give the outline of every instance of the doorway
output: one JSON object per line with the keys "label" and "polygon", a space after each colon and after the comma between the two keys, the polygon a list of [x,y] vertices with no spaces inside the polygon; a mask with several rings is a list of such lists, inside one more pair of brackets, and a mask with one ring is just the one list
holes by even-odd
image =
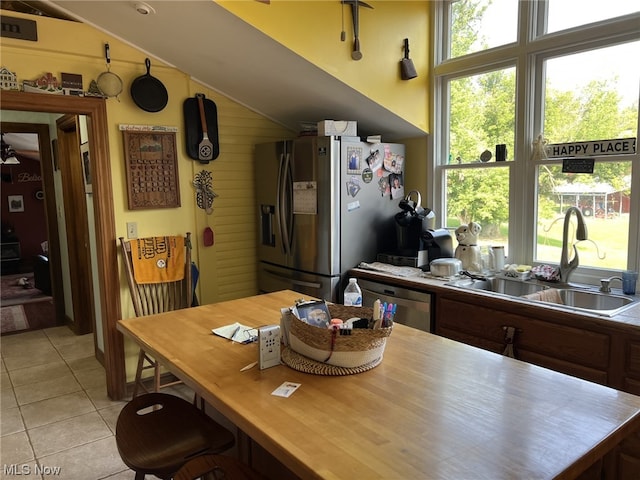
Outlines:
{"label": "doorway", "polygon": [[51,274],[60,271],[58,232],[55,216],[56,209],[49,131],[47,124],[36,124],[1,122],[3,137],[10,140],[12,148],[16,148],[16,157],[20,163],[2,166],[3,202],[16,196],[20,201],[20,207],[12,210],[11,205],[3,205],[2,216],[2,247],[15,245],[16,254],[10,269],[5,267],[3,252],[2,280],[3,330],[18,330],[26,328],[42,328],[65,324],[63,294],[59,277]]}
{"label": "doorway", "polygon": [[2,93],[2,109],[30,112],[63,113],[74,115],[86,115],[90,150],[90,164],[93,181],[93,194],[99,201],[94,202],[93,212],[95,217],[97,269],[99,281],[98,285],[100,304],[101,331],[104,344],[104,363],[106,372],[107,392],[110,397],[115,400],[124,398],[126,382],[123,338],[116,328],[117,321],[121,315],[119,271],[113,267],[117,254],[110,158],[106,108],[106,100],[98,98],[48,95],[9,91]]}

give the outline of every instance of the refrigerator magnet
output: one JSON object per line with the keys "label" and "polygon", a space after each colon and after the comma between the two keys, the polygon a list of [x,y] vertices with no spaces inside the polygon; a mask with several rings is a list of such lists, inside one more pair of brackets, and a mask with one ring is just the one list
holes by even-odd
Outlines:
{"label": "refrigerator magnet", "polygon": [[366,163],[371,170],[376,170],[381,168],[382,164],[382,156],[378,148],[373,148],[370,152],[369,156],[365,160]]}
{"label": "refrigerator magnet", "polygon": [[362,170],[361,164],[362,152],[362,148],[350,146],[346,148],[348,162],[347,167],[347,174],[360,174]]}
{"label": "refrigerator magnet", "polygon": [[353,197],[355,197],[361,189],[361,186],[359,181],[357,177],[353,177],[346,183],[347,189],[347,194]]}
{"label": "refrigerator magnet", "polygon": [[356,200],[347,204],[347,211],[350,212],[360,208],[360,202]]}
{"label": "refrigerator magnet", "polygon": [[404,196],[404,188],[403,183],[402,174],[397,174],[393,173],[389,175],[389,179],[391,192],[391,200],[405,197]]}
{"label": "refrigerator magnet", "polygon": [[383,177],[379,178],[378,185],[379,191],[381,192],[381,196],[384,196],[390,194],[390,191],[388,177]]}
{"label": "refrigerator magnet", "polygon": [[362,173],[362,179],[366,184],[370,183],[373,179],[373,171],[370,169],[372,168],[365,168]]}

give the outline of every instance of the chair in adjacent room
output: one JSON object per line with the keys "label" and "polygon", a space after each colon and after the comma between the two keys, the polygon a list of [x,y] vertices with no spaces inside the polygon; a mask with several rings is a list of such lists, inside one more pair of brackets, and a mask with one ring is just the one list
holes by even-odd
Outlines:
{"label": "chair in adjacent room", "polygon": [[[171,479],[192,459],[201,455],[218,454],[233,447],[235,440],[234,434],[218,423],[192,404],[179,397],[163,393],[147,393],[134,398],[124,406],[118,417],[115,437],[118,450],[123,462],[134,471],[136,480],[143,480],[146,475],[153,475],[161,479]],[[237,471],[244,471],[244,466],[231,457],[223,457],[222,466],[233,465]],[[224,477],[244,479],[253,477],[238,477],[234,476]]]}
{"label": "chair in adjacent room", "polygon": [[[121,236],[120,240],[127,280],[136,316],[146,316],[191,307],[193,298],[190,232],[183,237],[151,237],[127,241]],[[145,370],[153,369],[153,391],[158,392],[160,389],[181,383],[178,379],[161,383],[161,367],[158,361],[141,348],[139,352],[132,397],[136,397],[140,389],[146,392],[150,391],[144,384],[142,375]]]}

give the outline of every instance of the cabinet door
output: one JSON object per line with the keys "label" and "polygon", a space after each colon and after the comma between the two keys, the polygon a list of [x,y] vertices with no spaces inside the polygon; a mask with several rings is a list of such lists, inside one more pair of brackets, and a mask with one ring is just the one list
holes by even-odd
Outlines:
{"label": "cabinet door", "polygon": [[437,334],[498,353],[503,353],[506,347],[505,338],[505,327],[515,327],[514,351],[515,358],[598,383],[606,384],[609,360],[610,340],[609,335],[552,323],[525,316],[466,303],[439,295],[437,299],[437,317],[435,330]]}
{"label": "cabinet door", "polygon": [[623,389],[633,394],[640,395],[640,340],[630,339],[626,343],[624,365],[624,382]]}

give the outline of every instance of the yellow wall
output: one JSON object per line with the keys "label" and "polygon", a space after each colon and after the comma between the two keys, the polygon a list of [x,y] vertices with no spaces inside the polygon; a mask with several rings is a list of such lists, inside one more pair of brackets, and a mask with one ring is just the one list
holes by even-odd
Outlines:
{"label": "yellow wall", "polygon": [[[61,72],[83,74],[84,88],[106,68],[103,53],[103,42],[109,42],[111,50],[111,70],[122,78],[126,88],[118,99],[107,99],[107,109],[114,198],[108,200],[114,203],[117,236],[126,236],[126,222],[137,222],[139,236],[180,234],[190,230],[194,237],[194,258],[200,270],[199,299],[202,304],[256,294],[256,271],[253,178],[253,144],[292,137],[293,133],[219,94],[194,83],[187,74],[152,60],[151,73],[165,85],[169,94],[169,104],[159,113],[149,113],[137,108],[129,94],[129,86],[134,79],[146,72],[144,65],[145,54],[91,27],[82,24],[3,11],[3,15],[35,19],[38,27],[38,41],[34,42],[3,38],[0,47],[2,65],[17,73],[19,81],[37,78],[49,71],[59,78]],[[118,124],[164,125],[177,127],[179,177],[181,201],[181,208],[129,211],[127,201],[123,143]],[[217,104],[219,121],[220,156],[208,165],[199,164],[187,157],[184,145],[182,103],[197,92],[203,93]],[[196,207],[192,182],[195,174],[203,169],[212,171],[215,192],[220,196],[214,201],[214,213],[209,217]],[[125,277],[121,275],[123,319],[135,315],[126,288]],[[210,248],[202,246],[202,231],[208,222],[216,234],[216,244]],[[129,342],[126,346],[129,379],[134,367],[135,347]],[[120,258],[113,262],[120,267]]]}
{"label": "yellow wall", "polygon": [[[119,99],[107,99],[107,109],[114,197],[113,201],[117,236],[126,236],[126,222],[138,222],[138,236],[162,234],[171,235],[191,231],[194,238],[194,258],[200,270],[198,298],[204,304],[250,295],[256,293],[256,233],[254,209],[253,146],[257,143],[293,137],[294,133],[217,93],[194,82],[183,72],[152,59],[151,74],[163,82],[169,92],[169,104],[159,113],[149,113],[137,108],[129,94],[129,86],[135,78],[145,73],[144,53],[89,26],[78,23],[2,11],[5,15],[34,19],[38,27],[38,41],[34,42],[3,38],[0,47],[2,65],[17,73],[19,81],[36,78],[49,71],[59,77],[61,72],[83,74],[84,88],[106,68],[103,51],[105,41],[111,46],[111,70],[123,79],[125,88]],[[364,58],[359,63],[350,59],[352,31],[350,11],[345,8],[347,42],[340,43],[340,10],[338,2],[306,2],[319,10],[311,15],[296,2],[274,2],[269,7],[256,2],[240,2],[226,7],[243,7],[259,20],[266,32],[282,42],[295,43],[297,51],[372,98],[426,130],[427,90],[426,41],[426,2],[370,2],[376,9],[361,13],[361,39]],[[162,125],[178,127],[178,156],[181,208],[128,211],[123,144],[119,124]],[[220,156],[206,167],[188,158],[184,146],[182,103],[197,92],[203,93],[218,104]],[[407,140],[407,188],[419,189],[423,195],[426,182],[426,137]],[[215,192],[219,194],[214,203],[214,212],[210,217],[196,207],[192,182],[195,174],[203,169],[212,171]],[[420,77],[410,81],[400,81],[398,64],[402,54],[402,39],[410,37],[412,56]],[[299,19],[297,27],[280,34],[268,31],[266,25],[273,24],[277,32],[280,18]],[[123,275],[121,276],[123,318],[134,316]],[[213,247],[203,247],[202,231],[208,225],[214,230],[216,242]],[[127,343],[128,371],[131,375],[135,347]],[[332,20],[326,22],[327,32],[318,20],[320,14]],[[402,10],[391,8],[392,4],[402,5]]]}
{"label": "yellow wall", "polygon": [[[307,0],[287,1],[274,0],[269,4],[252,1],[217,1],[220,5],[298,54],[375,101],[423,130],[428,132],[428,83],[430,72],[428,60],[429,24],[429,1],[366,1],[373,9],[360,7],[360,41],[363,58],[358,61],[352,60],[353,32],[351,9],[349,5],[344,6],[345,43],[340,41],[342,6],[338,0],[318,1]],[[403,45],[404,37],[410,40],[410,54],[419,76],[409,81],[401,81],[399,63],[404,54]]]}
{"label": "yellow wall", "polygon": [[[360,40],[363,57],[360,61],[352,61],[353,31],[350,5],[344,5],[344,29],[346,33],[346,42],[339,41],[342,28],[342,6],[338,0],[315,1],[311,0],[282,1],[273,0],[269,5],[251,0],[217,1],[217,3],[298,54],[395,113],[427,132],[431,132],[429,94],[430,62],[429,40],[430,36],[430,1],[366,1],[373,9],[360,7]],[[406,145],[406,189],[418,190],[426,201],[428,193],[427,174],[427,137],[398,140]],[[419,77],[407,81],[400,80],[399,63],[404,54],[403,47],[404,37],[410,40],[410,55]]]}

